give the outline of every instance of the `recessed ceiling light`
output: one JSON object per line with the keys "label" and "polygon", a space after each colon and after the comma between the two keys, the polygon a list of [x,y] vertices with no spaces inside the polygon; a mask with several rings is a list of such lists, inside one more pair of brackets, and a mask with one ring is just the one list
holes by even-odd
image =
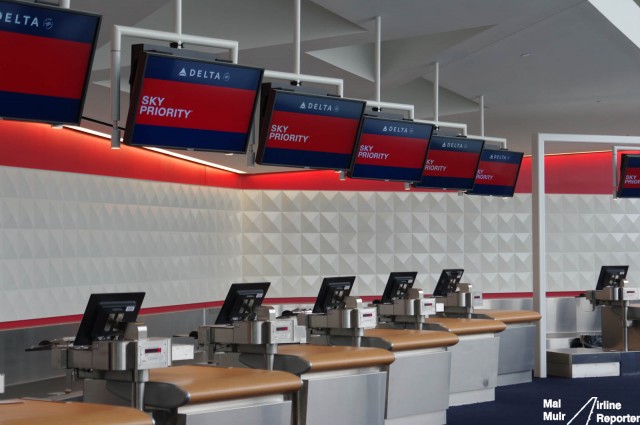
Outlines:
{"label": "recessed ceiling light", "polygon": [[526,58],[532,55],[530,54],[532,53],[523,53],[519,56],[522,58]]}

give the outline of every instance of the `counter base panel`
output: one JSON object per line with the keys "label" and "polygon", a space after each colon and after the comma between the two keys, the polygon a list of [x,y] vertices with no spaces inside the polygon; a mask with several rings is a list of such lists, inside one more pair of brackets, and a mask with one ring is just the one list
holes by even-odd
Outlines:
{"label": "counter base panel", "polygon": [[427,416],[431,414],[436,418],[442,415],[446,415],[449,399],[451,360],[451,352],[441,349],[437,351],[407,351],[395,353],[396,359],[389,367],[387,404],[386,411],[386,424],[391,420],[407,419],[408,423],[433,424],[440,424],[444,422],[427,422]]}
{"label": "counter base panel", "polygon": [[498,364],[500,337],[495,333],[477,335],[461,336],[459,343],[449,348],[452,354],[451,363],[451,371],[450,394],[449,402],[450,406],[490,401],[495,400],[495,388],[497,384]]}
{"label": "counter base panel", "polygon": [[299,395],[299,404],[297,425],[383,425],[387,378],[387,371],[370,371],[363,374],[355,370],[350,374],[310,373],[302,375],[303,385]]}

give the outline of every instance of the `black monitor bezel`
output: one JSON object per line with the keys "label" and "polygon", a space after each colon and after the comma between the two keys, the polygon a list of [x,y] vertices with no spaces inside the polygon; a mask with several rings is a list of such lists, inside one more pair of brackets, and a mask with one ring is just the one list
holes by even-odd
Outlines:
{"label": "black monitor bezel", "polygon": [[93,342],[105,339],[121,339],[124,335],[124,328],[120,333],[116,335],[112,333],[107,335],[95,335],[94,330],[97,326],[97,321],[101,319],[100,313],[105,303],[135,303],[134,310],[125,313],[126,316],[121,323],[128,323],[136,321],[143,301],[145,296],[145,292],[131,292],[127,293],[107,293],[91,294],[89,299],[74,341],[74,346],[91,346]]}
{"label": "black monitor bezel", "polygon": [[[255,115],[260,96],[260,92],[265,69],[252,66],[242,65],[208,58],[195,52],[179,50],[174,53],[170,51],[147,49],[143,46],[134,49],[138,56],[130,61],[136,65],[135,73],[131,87],[129,102],[129,107],[123,139],[123,143],[137,147],[151,147],[164,149],[187,150],[192,150],[200,152],[212,152],[246,154],[254,127]],[[134,129],[137,124],[138,108],[142,100],[142,89],[149,58],[153,56],[162,57],[207,64],[253,70],[259,73],[260,77],[253,91],[255,95],[246,131],[243,149],[235,150],[231,149],[199,148],[186,148],[182,146],[169,145],[160,143],[140,143],[132,140]]]}
{"label": "black monitor bezel", "polygon": [[312,312],[315,313],[326,313],[330,309],[335,309],[336,307],[331,307],[330,296],[333,292],[333,289],[339,284],[347,284],[348,286],[344,291],[339,301],[342,306],[337,308],[341,308],[344,307],[344,298],[349,295],[355,281],[356,276],[339,276],[335,277],[330,277],[324,278],[317,296]]}
{"label": "black monitor bezel", "polygon": [[[455,292],[460,282],[461,278],[464,273],[464,269],[460,268],[455,269],[443,269],[441,273],[435,288],[432,295],[435,297],[444,297],[451,293]],[[454,288],[450,287],[452,280],[453,279],[449,276],[454,273],[459,274],[453,281]]]}
{"label": "black monitor bezel", "polygon": [[[412,272],[391,272],[387,281],[380,303],[385,304],[391,303],[393,300],[406,298],[408,290],[412,288],[417,276],[417,271]],[[400,294],[400,284],[399,286],[400,279],[409,280],[406,291]]]}
{"label": "black monitor bezel", "polygon": [[[345,171],[349,169],[356,147],[364,118],[364,114],[366,109],[366,102],[356,99],[331,96],[292,90],[286,90],[279,87],[272,86],[271,83],[263,83],[261,90],[261,109],[260,113],[261,117],[259,128],[259,136],[257,149],[255,159],[258,164],[266,166],[276,166],[301,169],[318,170],[326,170]],[[353,139],[350,163],[343,167],[336,167],[328,165],[301,165],[275,161],[268,161],[264,159],[267,141],[268,130],[271,123],[276,101],[279,95],[290,95],[321,100],[328,100],[354,103],[361,104],[361,113]]]}
{"label": "black monitor bezel", "polygon": [[[253,283],[234,283],[231,285],[215,322],[216,325],[229,325],[247,318],[251,313],[240,315],[236,310],[238,305],[237,301],[246,298],[246,293],[254,295],[261,293],[262,297],[252,297],[257,300],[253,306],[253,310],[261,305],[265,298],[268,290],[270,286],[270,282],[257,282]],[[239,317],[239,319],[233,319]]]}
{"label": "black monitor bezel", "polygon": [[630,159],[640,158],[640,154],[621,154],[621,162],[619,170],[619,176],[617,184],[616,193],[616,198],[632,198],[637,196],[625,195],[623,187],[627,171],[628,165]]}
{"label": "black monitor bezel", "polygon": [[611,285],[614,287],[620,287],[620,281],[626,278],[629,269],[629,265],[602,265],[600,271],[596,285],[596,290],[601,290],[605,288],[605,281],[607,276],[613,275],[612,271],[617,270],[622,270],[623,273],[618,281],[616,285]]}

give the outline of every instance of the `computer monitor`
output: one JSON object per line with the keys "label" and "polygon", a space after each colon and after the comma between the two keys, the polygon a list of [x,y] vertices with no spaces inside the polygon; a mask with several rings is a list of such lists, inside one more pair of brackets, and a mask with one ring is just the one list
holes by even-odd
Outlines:
{"label": "computer monitor", "polygon": [[451,293],[457,292],[456,291],[459,283],[464,272],[464,269],[444,269],[441,274],[438,281],[433,293],[433,296],[440,297],[444,297]]}
{"label": "computer monitor", "polygon": [[345,307],[344,299],[349,295],[355,280],[355,276],[346,276],[344,277],[334,277],[324,278],[312,311],[314,313],[325,313],[331,309],[339,309]]}
{"label": "computer monitor", "polygon": [[257,283],[235,283],[231,285],[222,307],[214,324],[232,324],[233,322],[240,321],[247,319],[262,303],[270,286],[270,282],[261,282]]}
{"label": "computer monitor", "polygon": [[92,294],[89,299],[87,306],[74,341],[74,346],[86,346],[91,345],[94,341],[109,340],[119,340],[123,338],[127,322],[135,322],[145,295],[145,292],[135,292],[133,293],[114,293]]}
{"label": "computer monitor", "polygon": [[390,303],[394,300],[403,299],[407,297],[408,290],[412,288],[418,272],[392,272],[390,274],[381,299],[379,303]]}
{"label": "computer monitor", "polygon": [[627,265],[619,265],[615,266],[602,266],[600,272],[596,286],[596,290],[601,290],[607,287],[620,287],[622,280],[626,278],[629,266]]}

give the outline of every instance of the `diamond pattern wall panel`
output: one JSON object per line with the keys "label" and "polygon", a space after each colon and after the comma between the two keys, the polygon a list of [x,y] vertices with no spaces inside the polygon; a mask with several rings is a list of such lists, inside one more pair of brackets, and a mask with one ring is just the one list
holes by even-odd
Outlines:
{"label": "diamond pattern wall panel", "polygon": [[[0,322],[83,313],[89,294],[95,292],[146,291],[145,307],[184,304],[224,299],[229,282],[241,278],[243,237],[240,210],[242,198],[237,190],[205,187],[6,167],[0,167],[0,310]],[[278,243],[269,239],[270,247]],[[271,217],[260,215],[266,222]]]}
{"label": "diamond pattern wall panel", "polygon": [[[323,276],[357,274],[356,295],[380,295],[390,271],[398,270],[418,270],[417,285],[429,293],[433,289],[442,268],[464,267],[466,280],[484,292],[528,292],[532,290],[531,194],[519,194],[511,199],[463,196],[454,193],[412,192],[258,191],[205,187],[6,167],[0,169],[0,322],[81,313],[91,292],[146,290],[145,306],[174,305],[223,299],[231,282],[271,280],[270,297],[315,297]],[[607,195],[547,195],[547,283],[550,291],[568,291],[592,288],[601,264],[630,264],[630,281],[640,273],[640,200],[613,200]]]}
{"label": "diamond pattern wall panel", "polygon": [[[531,292],[531,195],[519,195],[512,199],[459,196],[453,193],[404,192],[243,191],[242,200],[244,271],[245,279],[265,279],[267,274],[260,275],[256,268],[256,253],[251,241],[257,237],[258,227],[263,226],[263,235],[277,230],[278,222],[283,235],[282,251],[264,251],[263,256],[281,255],[287,258],[280,263],[280,275],[290,279],[287,285],[280,286],[274,282],[270,291],[271,297],[316,296],[321,277],[356,274],[358,279],[353,293],[363,295],[380,295],[390,272],[396,270],[415,270],[419,272],[417,284],[427,292],[432,291],[442,268],[465,267],[467,280],[485,292]],[[264,204],[277,198],[281,209],[279,219],[264,208]],[[294,246],[288,241],[293,235],[297,236]],[[264,225],[265,221],[271,224],[268,230]]]}

